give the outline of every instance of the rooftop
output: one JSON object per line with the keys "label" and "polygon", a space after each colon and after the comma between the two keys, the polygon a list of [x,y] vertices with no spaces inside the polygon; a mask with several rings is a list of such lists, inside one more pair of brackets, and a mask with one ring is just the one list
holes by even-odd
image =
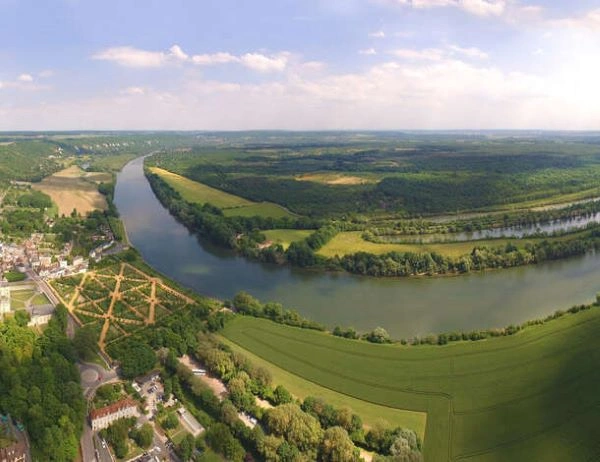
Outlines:
{"label": "rooftop", "polygon": [[137,403],[130,398],[126,398],[118,401],[108,406],[90,411],[90,419],[93,420],[104,417],[130,407],[137,407]]}

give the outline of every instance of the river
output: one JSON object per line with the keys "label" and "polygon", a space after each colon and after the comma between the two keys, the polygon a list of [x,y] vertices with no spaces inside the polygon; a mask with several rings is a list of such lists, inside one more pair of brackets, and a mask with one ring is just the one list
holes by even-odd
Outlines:
{"label": "river", "polygon": [[421,235],[415,236],[411,235],[383,236],[379,237],[385,242],[408,243],[421,243],[460,242],[490,239],[511,238],[524,238],[543,234],[550,235],[554,233],[569,232],[580,230],[591,224],[595,224],[600,223],[600,212],[597,212],[571,218],[552,220],[546,223],[541,223],[519,226],[503,227],[467,232]]}
{"label": "river", "polygon": [[344,273],[327,274],[253,262],[200,241],[175,220],[155,197],[143,173],[143,158],[129,162],[118,175],[115,197],[115,203],[126,226],[129,239],[150,265],[178,282],[203,294],[230,300],[238,291],[245,290],[263,301],[278,301],[308,317],[331,327],[337,324],[366,330],[383,325],[394,338],[441,332],[503,326],[545,316],[557,309],[565,309],[573,305],[592,301],[600,288],[600,253],[532,266],[450,277],[385,279],[356,276]]}

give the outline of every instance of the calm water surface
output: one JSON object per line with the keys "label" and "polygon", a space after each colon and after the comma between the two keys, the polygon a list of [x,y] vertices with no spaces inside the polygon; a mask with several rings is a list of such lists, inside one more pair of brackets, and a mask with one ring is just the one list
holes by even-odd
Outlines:
{"label": "calm water surface", "polygon": [[325,274],[252,262],[201,242],[173,218],[154,196],[143,174],[143,160],[139,158],[129,163],[118,176],[115,201],[125,223],[130,240],[150,265],[182,284],[204,294],[225,299],[232,298],[239,290],[245,290],[263,301],[278,301],[310,318],[331,326],[338,324],[364,330],[383,325],[395,338],[438,332],[502,326],[544,316],[556,310],[593,300],[600,287],[600,254],[520,268],[453,277],[431,278],[376,279],[345,274]]}

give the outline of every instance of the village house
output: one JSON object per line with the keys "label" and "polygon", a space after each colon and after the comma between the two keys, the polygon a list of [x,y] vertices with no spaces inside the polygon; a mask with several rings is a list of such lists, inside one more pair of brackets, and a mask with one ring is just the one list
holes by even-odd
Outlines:
{"label": "village house", "polygon": [[89,415],[92,428],[95,431],[106,428],[117,420],[122,418],[137,417],[138,415],[138,408],[136,402],[128,398],[116,402],[108,406],[98,409],[92,410]]}

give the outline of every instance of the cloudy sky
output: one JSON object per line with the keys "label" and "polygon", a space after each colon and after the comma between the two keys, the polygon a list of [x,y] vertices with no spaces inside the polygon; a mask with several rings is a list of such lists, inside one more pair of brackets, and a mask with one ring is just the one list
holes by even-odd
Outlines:
{"label": "cloudy sky", "polygon": [[450,129],[472,128],[600,129],[600,1],[486,0],[105,0],[0,0],[0,130],[73,129]]}

